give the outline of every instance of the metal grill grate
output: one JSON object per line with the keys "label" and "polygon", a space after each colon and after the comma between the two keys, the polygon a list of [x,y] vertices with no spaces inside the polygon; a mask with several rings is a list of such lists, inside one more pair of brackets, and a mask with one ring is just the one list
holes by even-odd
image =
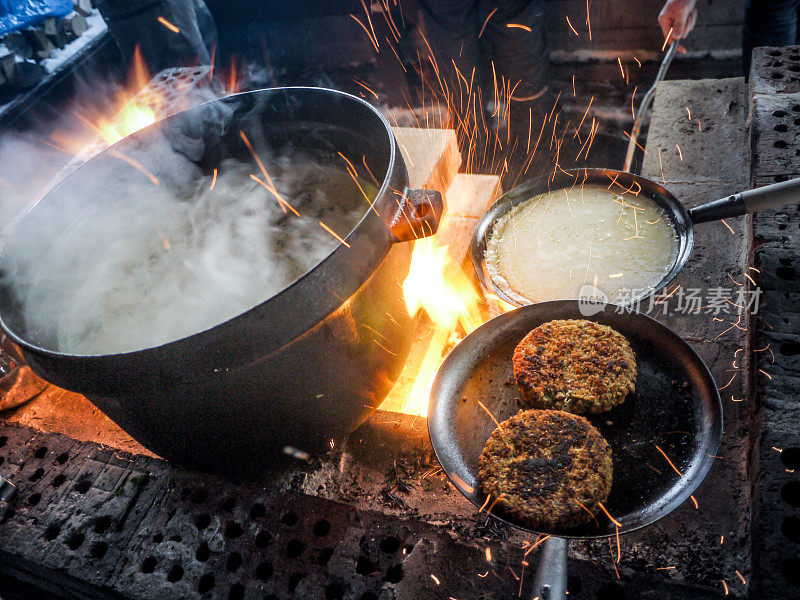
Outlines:
{"label": "metal grill grate", "polygon": [[[762,430],[757,462],[754,531],[754,555],[759,597],[800,598],[800,470],[800,436],[796,425],[800,420],[800,373],[798,333],[800,329],[800,275],[798,271],[800,248],[800,206],[795,205],[757,214],[753,222],[756,244],[755,265],[761,272],[762,308],[757,328],[755,345],[758,374],[758,395]],[[753,186],[757,187],[800,176],[800,45],[786,48],[764,48],[755,50],[751,85],[754,93],[753,116]]]}

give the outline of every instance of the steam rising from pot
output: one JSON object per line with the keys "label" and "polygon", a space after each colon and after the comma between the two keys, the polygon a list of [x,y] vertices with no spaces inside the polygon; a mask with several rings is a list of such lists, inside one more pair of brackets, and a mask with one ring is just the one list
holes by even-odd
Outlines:
{"label": "steam rising from pot", "polygon": [[[199,106],[132,136],[82,167],[52,192],[40,216],[36,207],[22,223],[1,265],[0,284],[13,286],[24,323],[13,324],[45,348],[71,354],[92,355],[128,352],[159,345],[211,328],[267,300],[323,260],[341,243],[320,226],[320,221],[345,238],[369,207],[336,150],[312,150],[287,143],[271,148],[268,133],[245,115],[232,126],[235,104],[214,103]],[[251,177],[265,178],[239,138],[238,126],[244,128],[271,180],[272,192]],[[358,183],[373,199],[377,189],[361,179]],[[285,210],[276,196],[289,203],[301,216]]]}

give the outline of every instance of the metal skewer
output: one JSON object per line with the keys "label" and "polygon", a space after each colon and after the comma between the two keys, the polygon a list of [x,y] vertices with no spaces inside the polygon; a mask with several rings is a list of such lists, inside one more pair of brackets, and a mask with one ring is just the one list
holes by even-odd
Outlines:
{"label": "metal skewer", "polygon": [[630,172],[632,162],[638,138],[641,132],[641,127],[643,119],[653,100],[657,86],[664,78],[669,67],[675,55],[678,46],[677,42],[673,42],[667,51],[661,63],[654,82],[652,86],[645,95],[640,104],[634,122],[630,137],[624,165],[622,170],[626,172]]}

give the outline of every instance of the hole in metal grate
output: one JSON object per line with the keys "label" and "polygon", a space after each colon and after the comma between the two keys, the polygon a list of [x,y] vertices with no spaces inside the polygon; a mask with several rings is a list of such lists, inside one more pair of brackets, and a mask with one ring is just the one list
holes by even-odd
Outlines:
{"label": "hole in metal grate", "polygon": [[6,445],[8,440],[7,436],[0,436],[0,448],[5,446]]}
{"label": "hole in metal grate", "polygon": [[211,522],[211,518],[209,514],[204,513],[197,516],[195,520],[195,524],[197,529],[201,531],[205,529],[209,526]]}
{"label": "hole in metal grate", "polygon": [[205,562],[209,559],[210,555],[210,549],[207,543],[203,542],[198,548],[196,552],[195,557],[199,562]]}
{"label": "hole in metal grate", "polygon": [[800,544],[800,517],[792,516],[783,520],[781,527],[782,534],[792,542]]}
{"label": "hole in metal grate", "polygon": [[294,559],[299,557],[302,553],[305,547],[305,545],[299,539],[293,539],[288,542],[285,553],[287,558]]}
{"label": "hole in metal grate", "polygon": [[784,579],[792,585],[795,586],[800,586],[800,558],[795,558],[793,557],[784,559],[781,563],[781,573]]}
{"label": "hole in metal grate", "polygon": [[192,502],[197,503],[203,503],[207,501],[208,497],[208,491],[202,487],[201,489],[197,490],[193,493],[192,492],[191,498]]}
{"label": "hole in metal grate", "polygon": [[788,143],[786,141],[782,140],[776,140],[773,144],[774,148],[784,149],[788,147]]}
{"label": "hole in metal grate", "polygon": [[800,507],[800,482],[796,481],[790,481],[785,483],[781,489],[781,495],[785,502],[794,507]]}
{"label": "hole in metal grate", "polygon": [[108,550],[108,544],[102,541],[97,541],[91,545],[89,554],[91,558],[98,559],[103,558],[106,554]]}
{"label": "hole in metal grate", "polygon": [[41,478],[44,474],[44,469],[41,468],[37,468],[31,475],[29,478],[29,481],[36,481]]}
{"label": "hole in metal grate", "polygon": [[378,598],[374,593],[367,591],[362,594],[359,598],[359,600],[378,600]]}
{"label": "hole in metal grate", "polygon": [[273,563],[267,562],[261,562],[257,567],[255,573],[256,578],[262,581],[266,581],[270,579],[274,571]]}
{"label": "hole in metal grate", "polygon": [[74,490],[81,494],[85,494],[91,488],[91,482],[87,479],[85,479],[80,481],[74,486]]}
{"label": "hole in metal grate", "polygon": [[293,512],[286,512],[281,518],[281,523],[287,526],[293,526],[297,523],[299,519],[298,515]]}
{"label": "hole in metal grate", "polygon": [[228,512],[231,512],[236,506],[236,498],[228,496],[221,504],[221,510]]}
{"label": "hole in metal grate", "polygon": [[385,576],[385,580],[391,583],[398,583],[403,580],[404,574],[402,564],[397,563],[388,568]]}
{"label": "hole in metal grate", "polygon": [[56,459],[56,461],[59,465],[63,465],[67,462],[69,458],[69,454],[65,452],[65,453],[60,454]]}
{"label": "hole in metal grate", "polygon": [[226,564],[226,570],[229,572],[234,572],[240,568],[243,562],[241,554],[237,552],[232,552],[228,557]]}
{"label": "hole in metal grate", "polygon": [[39,493],[32,493],[28,498],[28,504],[32,506],[36,506],[41,500],[41,494]]}
{"label": "hole in metal grate", "polygon": [[57,524],[51,524],[47,526],[47,527],[44,533],[45,540],[51,541],[58,537],[61,530],[60,526]]}
{"label": "hole in metal grate", "polygon": [[272,535],[268,531],[262,530],[256,535],[255,542],[256,547],[260,548],[264,548],[270,543],[272,539]]}
{"label": "hole in metal grate", "polygon": [[34,453],[34,457],[38,459],[43,459],[46,455],[48,451],[48,449],[46,446],[42,446],[37,449]]}
{"label": "hole in metal grate", "polygon": [[780,354],[786,356],[795,356],[800,354],[800,342],[785,342],[780,345],[779,350]]}
{"label": "hole in metal grate", "polygon": [[179,581],[183,578],[184,572],[183,568],[178,564],[174,564],[170,569],[167,574],[167,581],[171,583],[175,583]]}
{"label": "hole in metal grate", "polygon": [[199,580],[197,589],[200,594],[204,594],[210,591],[214,588],[215,582],[213,574],[209,573],[205,573],[205,574],[201,576]]}
{"label": "hole in metal grate", "polygon": [[111,517],[107,515],[104,515],[99,517],[95,523],[94,530],[96,533],[101,534],[105,533],[111,526]]}
{"label": "hole in metal grate", "polygon": [[83,543],[85,539],[85,535],[80,532],[73,532],[66,538],[65,543],[70,550],[77,550]]}
{"label": "hole in metal grate", "polygon": [[773,71],[771,75],[771,78],[777,80],[783,79],[784,75],[781,72],[777,71]]}
{"label": "hole in metal grate", "polygon": [[237,522],[229,521],[226,525],[224,532],[224,536],[229,539],[235,539],[243,535],[244,531],[243,527]]}
{"label": "hole in metal grate", "polygon": [[330,523],[326,519],[322,519],[317,521],[314,525],[312,530],[313,534],[317,537],[323,537],[327,536],[330,531],[331,527]]}
{"label": "hole in metal grate", "polygon": [[55,476],[51,485],[55,488],[59,487],[66,481],[66,477],[63,473],[59,473],[59,474]]}
{"label": "hole in metal grate", "polygon": [[779,118],[784,118],[787,114],[787,112],[781,109],[773,111],[772,116]]}
{"label": "hole in metal grate", "polygon": [[142,573],[149,574],[154,572],[157,565],[157,561],[153,556],[149,556],[144,559],[141,565],[140,569]]}
{"label": "hole in metal grate", "polygon": [[159,532],[153,535],[153,541],[155,544],[159,544],[163,542],[164,537],[163,534]]}
{"label": "hole in metal grate", "polygon": [[264,518],[266,515],[266,508],[262,503],[257,503],[253,505],[250,511],[250,518],[255,519]]}
{"label": "hole in metal grate", "polygon": [[237,583],[232,585],[229,591],[228,598],[230,600],[243,600],[245,596],[245,588],[241,583]]}
{"label": "hole in metal grate", "polygon": [[788,127],[787,125],[783,123],[778,123],[780,124],[777,124],[773,127],[774,131],[781,132],[786,132],[788,131]]}

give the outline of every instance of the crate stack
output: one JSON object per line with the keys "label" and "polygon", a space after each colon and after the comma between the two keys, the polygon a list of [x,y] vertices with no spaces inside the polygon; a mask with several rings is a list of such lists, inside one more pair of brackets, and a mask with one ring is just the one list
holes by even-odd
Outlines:
{"label": "crate stack", "polygon": [[0,98],[13,96],[17,93],[34,87],[49,74],[44,61],[52,56],[56,50],[65,48],[88,30],[87,18],[95,11],[92,0],[74,0],[73,5],[74,11],[62,18],[48,18],[39,25],[8,33],[0,38]]}

